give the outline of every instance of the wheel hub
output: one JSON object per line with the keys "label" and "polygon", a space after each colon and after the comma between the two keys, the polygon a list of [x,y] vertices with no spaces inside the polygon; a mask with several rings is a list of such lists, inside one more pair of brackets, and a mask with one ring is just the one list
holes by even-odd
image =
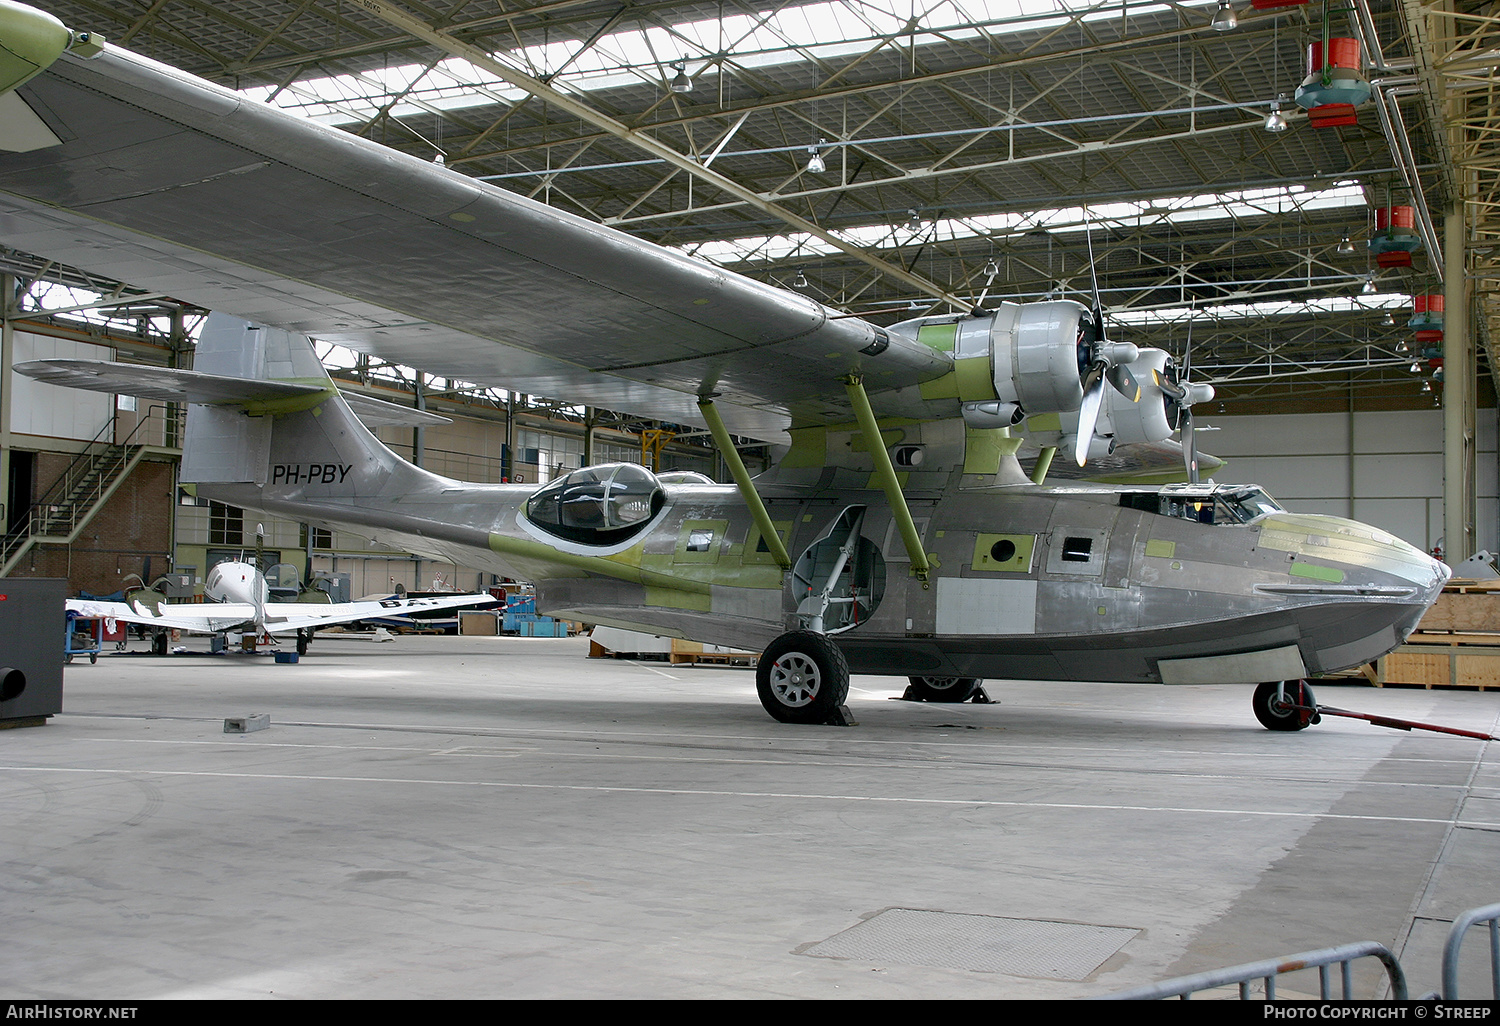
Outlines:
{"label": "wheel hub", "polygon": [[814,700],[820,688],[820,674],[816,663],[805,654],[792,652],[784,655],[774,662],[770,676],[770,685],[778,700],[789,707],[805,706]]}

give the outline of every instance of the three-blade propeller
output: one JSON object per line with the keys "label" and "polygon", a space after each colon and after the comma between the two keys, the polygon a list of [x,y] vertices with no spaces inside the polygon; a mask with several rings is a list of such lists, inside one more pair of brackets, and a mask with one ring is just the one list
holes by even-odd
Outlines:
{"label": "three-blade propeller", "polygon": [[1165,374],[1153,372],[1156,384],[1169,402],[1169,423],[1179,431],[1189,483],[1199,483],[1195,435],[1192,414],[1192,405],[1213,400],[1215,393],[1213,386],[1206,383],[1195,383],[1190,380],[1191,368],[1191,322],[1180,375],[1175,364],[1168,360]]}
{"label": "three-blade propeller", "polygon": [[[1105,380],[1132,402],[1138,402],[1141,394],[1140,385],[1126,365],[1137,360],[1139,349],[1131,343],[1112,342],[1107,339],[1098,283],[1097,266],[1092,247],[1092,225],[1088,224],[1087,239],[1094,300],[1089,328],[1080,335],[1080,364],[1084,367],[1083,394],[1074,446],[1077,463],[1081,467],[1085,465],[1102,405]],[[1089,220],[1088,208],[1084,207],[1084,217]]]}
{"label": "three-blade propeller", "polygon": [[1103,402],[1105,381],[1132,402],[1140,401],[1141,385],[1126,365],[1137,360],[1140,351],[1134,344],[1126,342],[1111,342],[1105,336],[1103,312],[1096,300],[1090,326],[1080,339],[1080,361],[1086,363],[1083,380],[1083,398],[1080,408],[1075,447],[1075,454],[1079,466],[1084,466]]}

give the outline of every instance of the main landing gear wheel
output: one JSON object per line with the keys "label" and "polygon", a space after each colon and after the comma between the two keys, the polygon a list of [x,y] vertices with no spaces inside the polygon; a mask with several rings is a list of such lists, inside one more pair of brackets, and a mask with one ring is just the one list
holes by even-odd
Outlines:
{"label": "main landing gear wheel", "polygon": [[296,637],[296,653],[300,656],[306,655],[312,635],[311,630],[298,630]]}
{"label": "main landing gear wheel", "polygon": [[1294,680],[1265,682],[1257,686],[1252,701],[1255,716],[1265,728],[1275,731],[1297,731],[1320,721],[1313,692],[1305,680]]}
{"label": "main landing gear wheel", "polygon": [[156,655],[166,655],[168,650],[168,636],[165,630],[159,630],[153,634],[151,652]]}
{"label": "main landing gear wheel", "polygon": [[910,676],[908,689],[903,697],[912,700],[940,703],[962,703],[971,698],[982,682],[979,678],[965,677]]}
{"label": "main landing gear wheel", "polygon": [[800,630],[786,633],[775,639],[762,654],[757,666],[757,691],[762,704],[772,717],[782,722],[807,724],[846,723],[842,708],[847,697],[849,674],[847,661],[843,653],[827,636],[811,631]]}

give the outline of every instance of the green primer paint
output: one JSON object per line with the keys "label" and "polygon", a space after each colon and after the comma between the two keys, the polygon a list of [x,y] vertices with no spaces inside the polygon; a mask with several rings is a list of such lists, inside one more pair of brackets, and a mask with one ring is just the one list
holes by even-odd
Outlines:
{"label": "green primer paint", "polygon": [[940,377],[927,381],[922,382],[919,387],[922,400],[935,400],[948,398],[957,399],[959,395],[958,377],[956,371],[950,371]]}
{"label": "green primer paint", "polygon": [[976,537],[971,566],[974,571],[1028,573],[1031,568],[1035,545],[1035,535],[978,533]]}
{"label": "green primer paint", "polygon": [[966,427],[965,438],[965,453],[963,473],[989,475],[998,473],[1001,459],[1018,451],[1022,439],[1011,437],[1007,428],[979,429]]}
{"label": "green primer paint", "polygon": [[779,463],[781,467],[789,469],[822,467],[827,464],[826,450],[828,429],[823,426],[811,426],[791,429],[792,446]]}
{"label": "green primer paint", "polygon": [[958,395],[961,401],[968,402],[986,401],[998,398],[998,393],[995,391],[990,356],[957,359],[954,364],[954,372]]}
{"label": "green primer paint", "polygon": [[933,349],[945,352],[952,352],[956,347],[957,323],[924,325],[920,328],[918,334],[918,341],[923,344]]}
{"label": "green primer paint", "polygon": [[1345,574],[1341,569],[1300,562],[1294,562],[1288,571],[1291,576],[1301,577],[1331,583],[1342,583],[1345,579]]}
{"label": "green primer paint", "polygon": [[710,585],[670,571],[670,564],[664,572],[632,565],[626,559],[642,560],[638,546],[624,553],[612,556],[590,556],[566,552],[547,544],[528,538],[492,533],[488,537],[489,548],[498,554],[533,561],[544,566],[562,567],[579,572],[618,579],[647,586],[688,591],[708,596]]}

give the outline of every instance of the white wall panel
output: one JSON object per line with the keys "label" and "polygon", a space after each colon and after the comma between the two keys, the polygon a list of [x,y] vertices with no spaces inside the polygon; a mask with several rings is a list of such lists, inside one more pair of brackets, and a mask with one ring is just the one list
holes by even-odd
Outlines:
{"label": "white wall panel", "polygon": [[[1396,497],[1441,495],[1443,486],[1443,469],[1441,453],[1422,453],[1418,454],[1396,454],[1377,456],[1356,456],[1354,472],[1354,490],[1356,498],[1389,496]],[[1337,483],[1347,485],[1347,470]]]}
{"label": "white wall panel", "polygon": [[[111,420],[114,396],[41,383],[12,371],[12,406],[10,416],[10,430],[15,433],[89,441]],[[18,331],[14,335],[14,363],[20,363],[36,359],[64,358],[109,360],[113,358],[113,349],[107,347]]]}
{"label": "white wall panel", "polygon": [[[1350,454],[1353,450],[1353,517],[1388,531],[1427,551],[1442,537],[1443,417],[1441,409],[1422,410],[1355,414],[1351,447],[1348,413],[1239,417],[1199,415],[1199,421],[1221,429],[1200,435],[1199,448],[1229,461],[1214,477],[1221,482],[1257,482],[1293,510],[1351,516]],[[1500,550],[1500,458],[1496,452],[1497,422],[1495,409],[1480,409],[1477,417],[1476,486],[1478,501],[1477,543],[1482,549]]]}

